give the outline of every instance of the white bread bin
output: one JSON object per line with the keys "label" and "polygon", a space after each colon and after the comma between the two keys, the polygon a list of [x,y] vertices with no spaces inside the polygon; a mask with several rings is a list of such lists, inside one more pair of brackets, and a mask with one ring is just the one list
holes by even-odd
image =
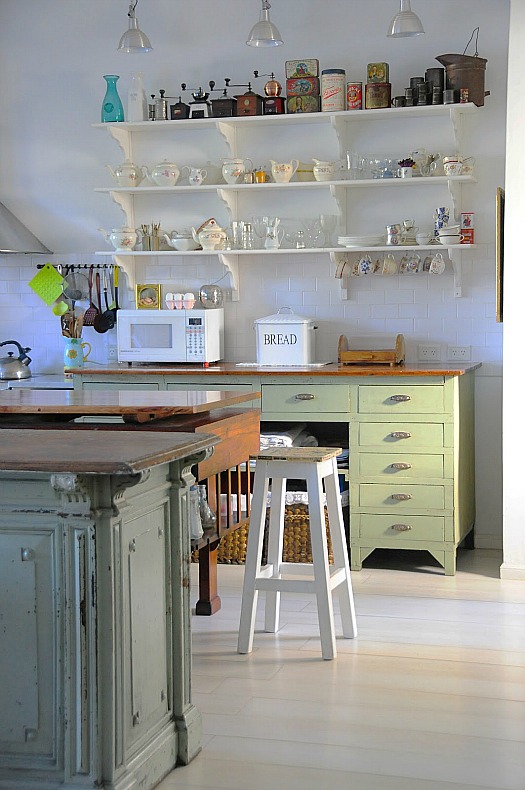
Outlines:
{"label": "white bread bin", "polygon": [[267,366],[293,366],[310,364],[315,361],[315,335],[313,330],[317,329],[312,320],[296,314],[288,307],[281,307],[276,314],[268,316],[255,320],[257,364]]}

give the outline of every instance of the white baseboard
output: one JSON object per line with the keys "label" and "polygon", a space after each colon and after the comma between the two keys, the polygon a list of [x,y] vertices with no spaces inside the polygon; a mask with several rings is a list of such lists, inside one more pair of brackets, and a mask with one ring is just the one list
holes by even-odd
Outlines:
{"label": "white baseboard", "polygon": [[506,580],[516,580],[525,581],[525,567],[517,566],[511,566],[504,562],[500,567],[500,578]]}

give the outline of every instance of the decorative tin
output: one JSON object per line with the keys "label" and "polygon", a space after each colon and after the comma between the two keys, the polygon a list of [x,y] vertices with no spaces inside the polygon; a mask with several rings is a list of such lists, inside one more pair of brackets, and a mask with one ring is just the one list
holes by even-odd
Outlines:
{"label": "decorative tin", "polygon": [[286,80],[286,91],[288,96],[309,95],[319,95],[320,89],[319,77],[302,77],[300,78],[292,78]]}
{"label": "decorative tin", "polygon": [[347,82],[346,108],[349,110],[362,109],[362,82]]}
{"label": "decorative tin", "polygon": [[461,230],[461,244],[474,244],[475,242],[474,236],[475,234],[474,228],[469,228]]}
{"label": "decorative tin", "polygon": [[315,362],[315,339],[314,330],[317,328],[312,320],[296,314],[288,307],[281,307],[276,314],[255,320],[256,338],[257,364],[272,366],[291,366],[309,364]]}
{"label": "decorative tin", "polygon": [[285,62],[285,73],[287,79],[303,77],[319,77],[319,61],[316,59],[305,59],[303,60],[289,60]]}
{"label": "decorative tin", "polygon": [[460,88],[460,103],[468,103],[469,99],[469,89],[467,88]]}
{"label": "decorative tin", "polygon": [[388,108],[391,104],[391,83],[367,83],[365,87],[365,109],[371,109]]}
{"label": "decorative tin", "polygon": [[462,240],[461,243],[464,244],[474,244],[474,212],[462,212],[460,216],[460,224]]}
{"label": "decorative tin", "polygon": [[377,62],[367,64],[367,83],[389,83],[389,64],[385,62]]}
{"label": "decorative tin", "polygon": [[326,69],[321,72],[321,110],[325,112],[346,110],[346,100],[345,81],[346,75],[344,69]]}
{"label": "decorative tin", "polygon": [[305,96],[295,96],[287,97],[287,112],[290,113],[319,112],[319,96],[309,95]]}

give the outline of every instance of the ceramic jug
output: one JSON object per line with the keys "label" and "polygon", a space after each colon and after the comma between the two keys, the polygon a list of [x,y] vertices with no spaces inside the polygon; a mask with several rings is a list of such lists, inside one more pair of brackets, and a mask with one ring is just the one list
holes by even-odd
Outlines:
{"label": "ceramic jug", "polygon": [[189,185],[194,186],[199,185],[203,183],[207,176],[207,170],[202,168],[201,169],[193,167],[187,166],[182,167],[182,175],[184,175],[186,170],[188,174],[188,179]]}
{"label": "ceramic jug", "polygon": [[289,182],[297,170],[299,163],[298,159],[293,159],[287,163],[278,163],[270,159],[272,177],[276,183],[281,183]]}
{"label": "ceramic jug", "polygon": [[318,160],[314,158],[312,160],[314,164],[313,170],[314,178],[318,181],[324,181],[333,179],[335,171],[335,165],[333,162]]}
{"label": "ceramic jug", "polygon": [[[91,352],[91,344],[81,338],[74,338],[64,337],[64,367],[69,368],[80,368],[84,367],[84,363]],[[83,350],[87,348],[87,353]]]}
{"label": "ceramic jug", "polygon": [[124,162],[114,169],[110,165],[106,165],[109,171],[119,186],[126,187],[135,187],[139,185],[145,176],[144,168],[137,166],[128,159],[127,158]]}

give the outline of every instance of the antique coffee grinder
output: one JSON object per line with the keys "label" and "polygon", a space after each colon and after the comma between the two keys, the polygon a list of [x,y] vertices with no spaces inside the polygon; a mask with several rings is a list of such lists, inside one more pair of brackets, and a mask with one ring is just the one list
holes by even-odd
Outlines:
{"label": "antique coffee grinder", "polygon": [[246,87],[249,89],[243,94],[235,96],[237,106],[236,111],[236,116],[246,116],[263,115],[263,97],[255,93],[251,88],[251,81],[246,84],[236,84],[229,87]]}
{"label": "antique coffee grinder", "polygon": [[210,80],[209,83],[210,92],[205,92],[202,87],[196,88],[187,88],[187,83],[181,83],[181,88],[183,92],[189,90],[191,93],[193,101],[189,103],[189,118],[202,118],[211,117],[212,113],[212,107],[210,101],[208,101],[210,93],[214,90],[215,82],[216,81]]}
{"label": "antique coffee grinder", "polygon": [[231,78],[224,78],[225,83],[225,87],[221,96],[211,100],[213,115],[213,117],[233,117],[237,115],[237,102],[236,98],[228,96],[228,89],[230,85]]}
{"label": "antique coffee grinder", "polygon": [[253,73],[255,78],[264,77],[270,77],[264,87],[265,96],[263,99],[263,114],[285,114],[285,101],[283,97],[281,97],[282,86],[275,78],[274,73],[261,75],[256,69]]}

